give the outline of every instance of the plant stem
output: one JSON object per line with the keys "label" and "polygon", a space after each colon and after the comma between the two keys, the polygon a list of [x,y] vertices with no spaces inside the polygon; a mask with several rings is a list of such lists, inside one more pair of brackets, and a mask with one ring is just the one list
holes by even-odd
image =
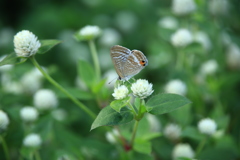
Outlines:
{"label": "plant stem", "polygon": [[177,70],[181,70],[183,66],[184,57],[184,53],[180,52],[177,52],[177,57],[176,68]]}
{"label": "plant stem", "polygon": [[3,147],[5,153],[6,159],[6,160],[10,160],[10,158],[8,148],[5,140],[1,135],[0,137],[0,141],[3,143],[1,143]]}
{"label": "plant stem", "polygon": [[100,71],[100,67],[98,57],[97,52],[94,41],[93,40],[89,40],[89,45],[93,60],[96,74],[97,78],[97,80],[100,80],[100,73],[101,75]]}
{"label": "plant stem", "polygon": [[41,158],[39,152],[36,150],[34,154],[35,154],[35,156],[36,160],[41,160]]}
{"label": "plant stem", "polygon": [[66,90],[59,84],[46,73],[40,66],[34,57],[34,56],[30,58],[32,62],[35,66],[36,67],[37,67],[47,80],[51,83],[62,92],[69,98],[78,106],[83,110],[91,117],[94,119],[96,118],[96,115],[90,110],[82,103],[78,100]]}
{"label": "plant stem", "polygon": [[131,147],[133,147],[135,138],[136,136],[137,129],[138,127],[139,121],[135,120],[134,129],[133,127],[133,132],[130,144]]}
{"label": "plant stem", "polygon": [[195,157],[197,157],[202,150],[206,142],[207,138],[204,138],[200,143],[197,148],[196,150],[196,154]]}

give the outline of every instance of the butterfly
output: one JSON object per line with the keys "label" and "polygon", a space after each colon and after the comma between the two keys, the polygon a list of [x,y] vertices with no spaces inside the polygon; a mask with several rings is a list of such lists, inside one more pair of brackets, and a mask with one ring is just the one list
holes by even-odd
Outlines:
{"label": "butterfly", "polygon": [[112,61],[114,65],[116,71],[119,77],[118,79],[124,81],[128,80],[132,77],[137,74],[144,68],[148,65],[148,61],[146,57],[141,51],[137,50],[129,50],[129,49],[119,45],[115,45],[110,49]]}

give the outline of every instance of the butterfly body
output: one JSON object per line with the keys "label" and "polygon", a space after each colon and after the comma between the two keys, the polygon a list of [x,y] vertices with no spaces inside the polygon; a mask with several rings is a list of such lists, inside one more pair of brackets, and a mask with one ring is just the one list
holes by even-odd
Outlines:
{"label": "butterfly body", "polygon": [[111,55],[112,61],[114,65],[116,71],[119,77],[119,80],[124,80],[122,81],[128,80],[132,77],[140,72],[144,67],[148,65],[148,61],[146,57],[141,51],[137,50],[132,50],[132,51],[127,48],[123,47],[119,45],[116,45],[111,48]]}

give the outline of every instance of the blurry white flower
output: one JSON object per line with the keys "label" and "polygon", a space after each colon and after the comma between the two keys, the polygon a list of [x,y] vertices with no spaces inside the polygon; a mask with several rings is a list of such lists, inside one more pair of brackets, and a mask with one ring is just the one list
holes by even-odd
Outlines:
{"label": "blurry white flower", "polygon": [[135,83],[132,84],[131,89],[133,91],[133,95],[136,97],[138,97],[142,99],[143,99],[149,96],[153,93],[152,86],[153,85],[146,80],[142,79],[138,79]]}
{"label": "blurry white flower", "polygon": [[218,67],[218,62],[217,64],[216,60],[212,59],[213,60],[209,60],[205,62],[201,65],[200,72],[204,75],[209,75],[213,74],[217,71]]}
{"label": "blurry white flower", "polygon": [[205,118],[205,119],[200,120],[198,124],[198,128],[200,132],[204,134],[211,135],[215,133],[216,131],[217,125],[214,120],[213,120],[209,118]]}
{"label": "blurry white flower", "polygon": [[120,36],[119,32],[114,29],[110,28],[106,28],[108,29],[104,29],[103,32],[102,36],[100,38],[100,43],[104,45],[110,47],[108,46],[112,46],[119,43],[121,37]]}
{"label": "blurry white flower", "polygon": [[194,41],[195,41],[201,44],[205,50],[207,50],[211,49],[211,42],[208,36],[205,32],[199,31],[195,33],[194,34]]}
{"label": "blurry white flower", "polygon": [[56,109],[51,112],[51,113],[54,118],[59,121],[62,121],[66,118],[67,114],[65,110],[61,109]]}
{"label": "blurry white flower", "polygon": [[165,91],[168,93],[173,93],[183,95],[185,95],[187,91],[187,87],[185,83],[178,79],[175,79],[170,81],[166,84],[165,89]]}
{"label": "blurry white flower", "polygon": [[174,160],[176,160],[180,157],[193,158],[195,154],[193,150],[189,144],[180,143],[178,144],[174,147],[172,155]]}
{"label": "blurry white flower", "polygon": [[4,111],[0,110],[0,131],[3,130],[5,130],[7,127],[9,123],[9,119],[7,115]]}
{"label": "blurry white flower", "polygon": [[119,136],[120,135],[118,131],[119,130],[113,129],[112,131],[108,131],[106,134],[106,137],[107,141],[111,143],[112,144],[116,144]]}
{"label": "blurry white flower", "polygon": [[121,30],[125,32],[129,32],[133,30],[136,26],[138,22],[138,20],[136,16],[133,12],[127,11],[122,11],[118,13],[115,18],[116,22],[116,26],[118,26]]}
{"label": "blurry white flower", "polygon": [[208,3],[209,1],[208,5],[210,13],[212,13],[214,15],[223,15],[227,14],[229,6],[228,0],[209,0]]}
{"label": "blurry white flower", "polygon": [[174,14],[178,15],[182,16],[180,15],[184,15],[194,12],[196,9],[196,5],[194,1],[195,0],[173,0],[172,3],[172,10]]}
{"label": "blurry white flower", "polygon": [[28,135],[24,138],[23,143],[23,145],[27,147],[39,147],[40,146],[42,142],[41,137],[37,134],[33,133]]}
{"label": "blurry white flower", "polygon": [[7,82],[6,81],[2,81],[4,82],[3,85],[3,90],[7,93],[9,93],[17,95],[23,93],[23,85],[22,87],[21,83],[14,81],[11,80]]}
{"label": "blurry white flower", "polygon": [[[10,71],[13,67],[13,65],[8,65],[10,64],[6,65],[0,66],[0,72],[6,72]],[[0,57],[0,62],[4,59],[7,55],[4,55]]]}
{"label": "blurry white flower", "polygon": [[213,135],[214,138],[218,139],[222,138],[223,134],[224,136],[224,131],[222,130],[217,130]]}
{"label": "blurry white flower", "polygon": [[178,22],[176,18],[168,16],[162,18],[158,21],[158,25],[164,28],[171,29],[176,29],[178,26]]}
{"label": "blurry white flower", "polygon": [[25,121],[35,121],[38,117],[38,113],[37,109],[30,106],[25,106],[27,107],[23,107],[20,111],[20,114],[21,118]]}
{"label": "blurry white flower", "polygon": [[57,98],[55,94],[52,90],[48,89],[41,89],[37,91],[34,95],[34,103],[35,107],[39,108],[40,109],[49,109],[57,107],[58,103],[58,102]]}
{"label": "blurry white flower", "polygon": [[14,37],[14,41],[15,53],[16,51],[17,56],[22,57],[28,57],[33,55],[37,52],[41,45],[36,36],[31,32],[27,30],[25,30],[18,32]]}
{"label": "blurry white flower", "polygon": [[78,34],[80,37],[80,39],[85,40],[90,40],[95,38],[99,36],[101,32],[100,28],[98,26],[94,26],[88,25],[86,26],[81,29],[80,30]]}
{"label": "blurry white flower", "polygon": [[165,127],[164,131],[164,135],[171,140],[178,140],[181,134],[181,128],[176,124],[169,124]]}
{"label": "blurry white flower", "polygon": [[113,80],[118,78],[118,75],[117,75],[115,70],[113,69],[112,69],[108,71],[104,74],[104,76],[102,77],[107,78],[105,86],[109,88],[113,88],[114,86],[114,82],[110,82],[112,81],[113,81]]}
{"label": "blurry white flower", "polygon": [[226,56],[226,60],[229,67],[232,68],[237,69],[235,68],[240,68],[240,49],[237,45],[233,44],[229,46]]}
{"label": "blurry white flower", "polygon": [[153,132],[160,132],[160,130],[161,126],[160,121],[156,116],[151,114],[147,114],[146,117],[148,121],[150,126],[150,130]]}
{"label": "blurry white flower", "polygon": [[120,100],[118,99],[122,99],[126,97],[127,97],[129,92],[127,87],[124,85],[120,85],[122,86],[118,86],[118,87],[114,89],[114,93],[112,94],[115,99]]}
{"label": "blurry white flower", "polygon": [[181,28],[183,29],[178,29],[171,37],[171,42],[173,46],[178,47],[183,47],[193,42],[191,41],[193,40],[191,32],[187,29]]}

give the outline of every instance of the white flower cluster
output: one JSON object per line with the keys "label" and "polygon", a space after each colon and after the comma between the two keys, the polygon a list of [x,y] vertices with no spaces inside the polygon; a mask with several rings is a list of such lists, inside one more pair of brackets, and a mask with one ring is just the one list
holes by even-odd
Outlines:
{"label": "white flower cluster", "polygon": [[209,8],[210,13],[212,13],[214,15],[223,15],[227,14],[229,6],[228,0],[209,0],[208,6]]}
{"label": "white flower cluster", "polygon": [[165,89],[165,91],[168,93],[173,93],[183,95],[185,95],[187,91],[187,87],[185,83],[182,81],[178,79],[175,79],[170,81],[166,84]]}
{"label": "white flower cluster", "polygon": [[195,154],[193,150],[189,144],[179,143],[181,144],[178,144],[174,147],[172,155],[174,160],[178,160],[178,158],[182,157],[189,158],[193,158]]}
{"label": "white flower cluster", "polygon": [[114,129],[112,131],[108,131],[106,134],[106,137],[107,141],[111,143],[112,144],[116,144],[119,136],[121,135],[119,134],[118,130]]}
{"label": "white flower cluster", "polygon": [[210,60],[209,60],[205,62],[201,65],[200,72],[202,75],[211,75],[215,73],[217,71],[218,67],[218,62],[217,64],[216,60],[212,59]]}
{"label": "white flower cluster", "polygon": [[171,42],[173,46],[178,47],[184,47],[191,43],[192,43],[193,39],[191,32],[187,29],[183,28],[179,29],[171,36]]}
{"label": "white flower cluster", "polygon": [[28,57],[33,55],[37,52],[41,45],[36,36],[31,32],[27,30],[25,30],[18,32],[14,37],[14,41],[15,53],[16,51],[17,56],[22,57]]}
{"label": "white flower cluster", "polygon": [[151,114],[147,114],[146,117],[149,123],[151,133],[152,132],[160,132],[161,125],[160,121],[156,116]]}
{"label": "white flower cluster", "polygon": [[0,111],[0,131],[3,130],[5,130],[9,124],[9,119],[6,113],[1,110]]}
{"label": "white flower cluster", "polygon": [[213,135],[216,131],[217,125],[215,121],[209,118],[205,118],[205,119],[200,120],[198,124],[198,128],[201,133],[209,135]]}
{"label": "white flower cluster", "polygon": [[94,26],[88,25],[84,27],[79,31],[79,35],[83,38],[82,39],[86,40],[90,40],[95,38],[100,35],[101,31],[99,27],[98,26]]}
{"label": "white flower cluster", "polygon": [[172,9],[173,13],[180,16],[182,15],[186,15],[195,11],[196,9],[196,5],[194,1],[195,0],[173,0],[172,5]]}
{"label": "white flower cluster", "polygon": [[171,140],[178,140],[181,134],[181,129],[178,125],[174,124],[169,124],[165,127],[164,131],[164,135]]}
{"label": "white flower cluster", "polygon": [[240,48],[235,44],[233,44],[229,46],[226,56],[226,60],[229,67],[235,69],[240,68]]}
{"label": "white flower cluster", "polygon": [[67,114],[65,110],[61,109],[56,109],[51,112],[51,113],[53,117],[54,118],[58,121],[62,121],[66,118]]}
{"label": "white flower cluster", "polygon": [[131,89],[133,91],[133,95],[136,97],[138,97],[142,99],[143,99],[149,96],[153,93],[152,86],[152,84],[148,82],[149,81],[142,79],[137,80],[135,83],[132,84]]}
{"label": "white flower cluster", "polygon": [[199,31],[195,33],[194,34],[194,41],[200,43],[203,47],[206,51],[207,49],[207,51],[211,49],[211,42],[208,36],[205,32]]}
{"label": "white flower cluster", "polygon": [[162,18],[158,21],[158,25],[164,28],[171,29],[176,29],[178,26],[178,22],[176,18],[168,16]]}
{"label": "white flower cluster", "polygon": [[58,104],[58,100],[55,94],[52,90],[48,89],[41,89],[37,91],[34,95],[34,106],[38,108],[39,109],[43,110],[47,109],[56,108]]}
{"label": "white flower cluster", "polygon": [[30,106],[27,106],[23,107],[20,111],[20,115],[23,120],[27,122],[35,121],[38,117],[38,112],[36,108]]}
{"label": "white flower cluster", "polygon": [[122,99],[126,97],[127,97],[127,96],[129,92],[127,87],[123,85],[119,86],[118,87],[114,89],[114,93],[112,94],[115,99],[120,100],[118,99]]}
{"label": "white flower cluster", "polygon": [[24,146],[29,147],[34,147],[32,148],[39,147],[40,146],[42,142],[41,137],[37,134],[33,133],[28,135],[24,138],[23,142]]}

